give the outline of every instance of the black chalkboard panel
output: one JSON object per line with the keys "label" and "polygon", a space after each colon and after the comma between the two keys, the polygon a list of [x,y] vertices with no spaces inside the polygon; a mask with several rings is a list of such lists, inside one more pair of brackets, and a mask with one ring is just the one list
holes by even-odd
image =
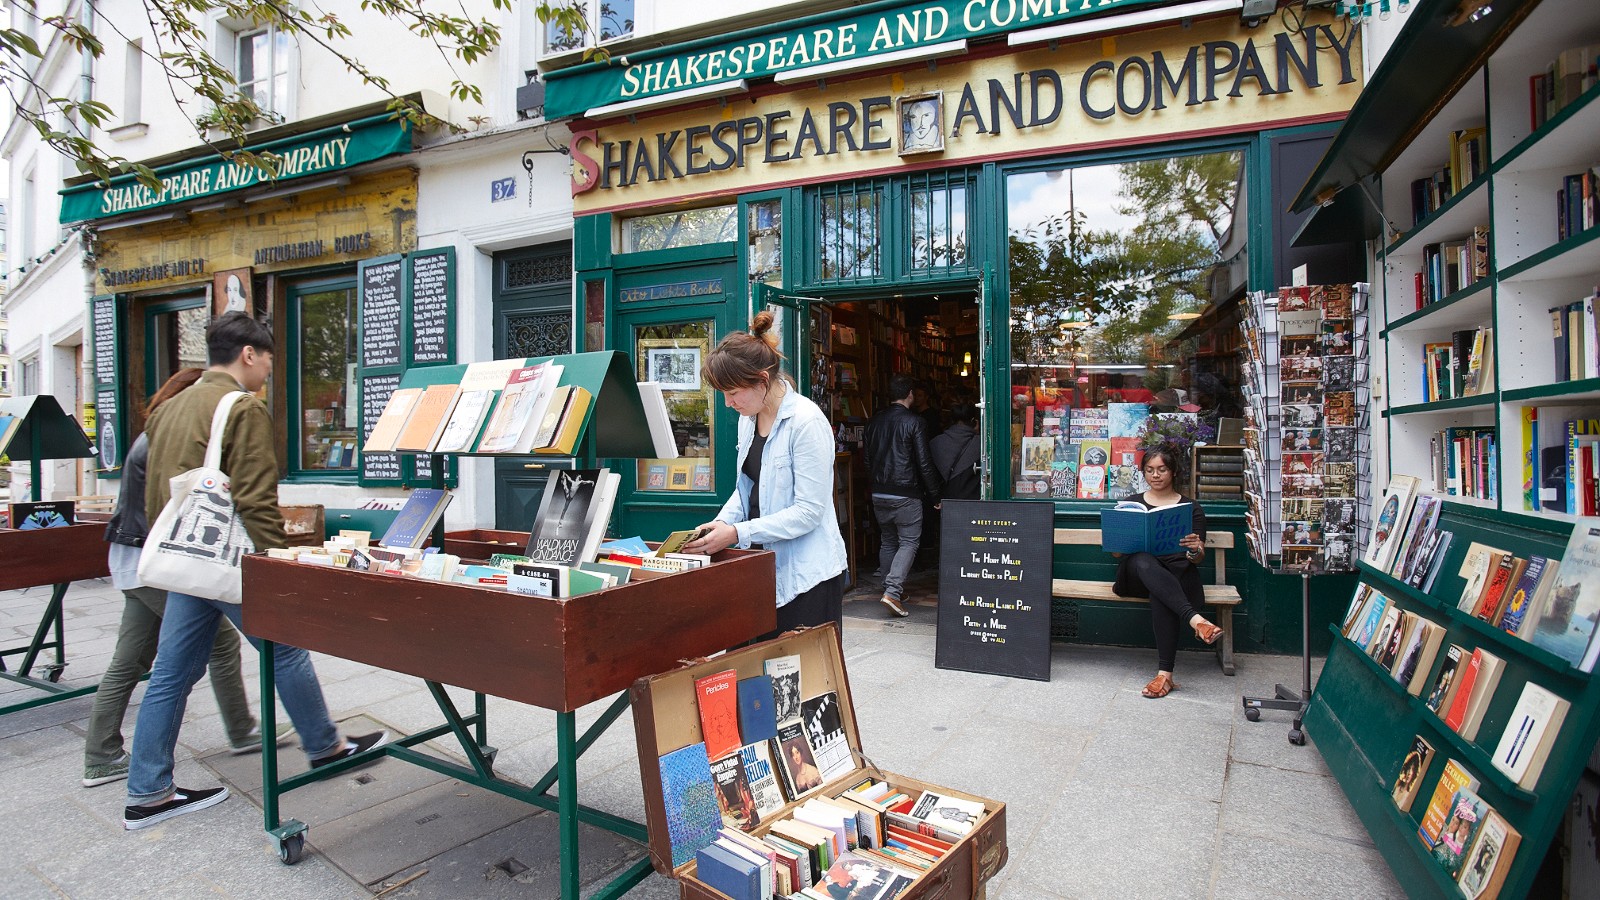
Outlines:
{"label": "black chalkboard panel", "polygon": [[[401,373],[366,376],[362,378],[361,440],[364,445],[390,397],[401,381]],[[403,476],[400,456],[395,453],[361,453],[361,479],[399,480]]]}
{"label": "black chalkboard panel", "polygon": [[403,365],[401,332],[402,308],[403,262],[399,257],[373,262],[362,265],[358,281],[361,293],[360,337],[362,366],[368,368]]}
{"label": "black chalkboard panel", "polygon": [[947,500],[942,504],[938,613],[935,667],[1048,681],[1050,677],[1050,622],[1053,540],[1053,503]]}
{"label": "black chalkboard panel", "polygon": [[455,288],[453,247],[409,256],[410,278],[410,365],[435,365],[455,362],[451,348],[450,310],[453,305]]}
{"label": "black chalkboard panel", "polygon": [[94,380],[102,385],[115,385],[118,381],[116,348],[117,337],[116,305],[114,296],[96,297],[92,302],[92,321],[94,364]]}

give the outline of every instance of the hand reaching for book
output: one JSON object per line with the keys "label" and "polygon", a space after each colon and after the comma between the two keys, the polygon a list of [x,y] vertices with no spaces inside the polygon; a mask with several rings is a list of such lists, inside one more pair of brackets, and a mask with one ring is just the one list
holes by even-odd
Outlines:
{"label": "hand reaching for book", "polygon": [[685,553],[710,555],[732,546],[738,542],[738,533],[733,525],[718,520],[700,525],[697,530],[696,537],[684,545],[683,549]]}

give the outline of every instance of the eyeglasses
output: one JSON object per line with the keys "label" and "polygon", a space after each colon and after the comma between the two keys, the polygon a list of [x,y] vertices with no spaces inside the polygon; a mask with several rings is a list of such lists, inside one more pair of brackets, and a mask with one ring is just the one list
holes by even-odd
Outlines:
{"label": "eyeglasses", "polygon": [[1147,474],[1163,475],[1171,473],[1171,469],[1164,467],[1149,467],[1142,470]]}

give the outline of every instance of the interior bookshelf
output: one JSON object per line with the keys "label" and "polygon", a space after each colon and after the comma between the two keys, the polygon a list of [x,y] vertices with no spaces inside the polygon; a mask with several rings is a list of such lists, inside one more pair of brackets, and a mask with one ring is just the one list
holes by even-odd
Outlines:
{"label": "interior bookshelf", "polygon": [[[1564,239],[1558,233],[1559,193],[1566,177],[1600,168],[1600,84],[1567,78],[1563,106],[1537,99],[1529,86],[1573,49],[1600,46],[1600,12],[1583,0],[1542,0],[1501,42],[1380,173],[1384,216],[1395,227],[1406,227],[1380,251],[1389,409],[1385,412],[1391,473],[1418,475],[1428,487],[1449,494],[1452,487],[1435,483],[1428,464],[1462,428],[1492,434],[1493,475],[1477,494],[1451,496],[1462,504],[1561,521],[1583,514],[1582,506],[1566,509],[1567,472],[1553,473],[1540,457],[1567,442],[1567,423],[1600,420],[1600,383],[1555,371],[1552,311],[1593,297],[1600,280],[1600,227],[1577,229]],[[1474,396],[1456,396],[1430,391],[1428,347],[1452,341],[1452,336],[1483,327],[1492,328],[1493,373]],[[1442,296],[1418,296],[1419,283],[1428,278],[1429,248],[1471,242],[1479,229],[1486,233],[1486,268],[1477,280],[1452,279],[1453,290]],[[1487,165],[1432,208],[1417,203],[1417,183],[1458,162],[1457,136],[1483,128]],[[1564,338],[1592,355],[1600,330],[1579,314],[1580,338]],[[1376,84],[1370,89],[1404,91],[1402,84]]]}

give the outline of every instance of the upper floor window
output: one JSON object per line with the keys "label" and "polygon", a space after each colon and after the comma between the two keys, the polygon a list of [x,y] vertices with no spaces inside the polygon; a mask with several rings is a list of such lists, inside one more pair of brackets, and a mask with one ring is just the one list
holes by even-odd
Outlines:
{"label": "upper floor window", "polygon": [[583,13],[585,28],[579,30],[553,19],[543,24],[540,51],[542,57],[556,56],[601,45],[633,36],[635,28],[635,0],[555,0],[551,6],[578,9]]}
{"label": "upper floor window", "polygon": [[291,46],[287,35],[274,26],[237,33],[235,73],[241,93],[251,97],[264,113],[272,113],[287,119],[290,84],[289,69]]}

